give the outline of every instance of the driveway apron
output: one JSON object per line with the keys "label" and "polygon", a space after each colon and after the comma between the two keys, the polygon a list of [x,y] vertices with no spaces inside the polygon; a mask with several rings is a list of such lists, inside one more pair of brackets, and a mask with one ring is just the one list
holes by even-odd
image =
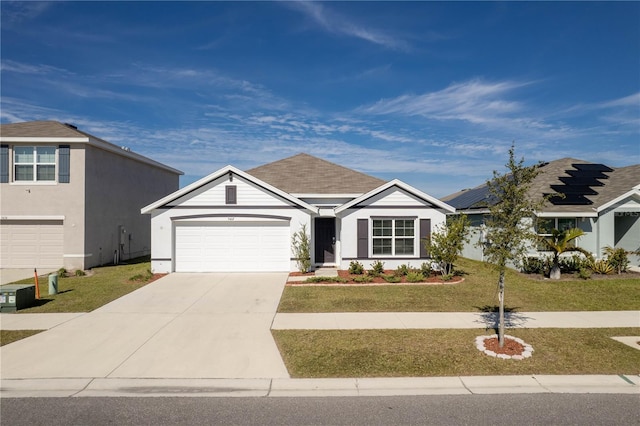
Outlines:
{"label": "driveway apron", "polygon": [[270,329],[287,277],[286,273],[230,273],[184,274],[174,273],[163,278],[100,308],[39,334],[0,348],[2,379],[23,378],[81,378],[100,377],[123,378],[289,378],[288,374],[271,334]]}

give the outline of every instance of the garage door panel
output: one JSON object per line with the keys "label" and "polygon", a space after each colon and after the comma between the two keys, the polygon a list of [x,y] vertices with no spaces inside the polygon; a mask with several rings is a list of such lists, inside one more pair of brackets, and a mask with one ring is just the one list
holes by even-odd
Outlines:
{"label": "garage door panel", "polygon": [[64,234],[62,221],[15,220],[8,220],[0,222],[0,233],[1,237],[0,248],[1,255],[0,262],[0,267],[9,268],[58,268],[63,266],[63,238]]}
{"label": "garage door panel", "polygon": [[175,254],[176,261],[175,270],[179,272],[232,272],[285,271],[289,270],[290,232],[288,222],[236,222],[232,223],[184,224],[176,225]]}

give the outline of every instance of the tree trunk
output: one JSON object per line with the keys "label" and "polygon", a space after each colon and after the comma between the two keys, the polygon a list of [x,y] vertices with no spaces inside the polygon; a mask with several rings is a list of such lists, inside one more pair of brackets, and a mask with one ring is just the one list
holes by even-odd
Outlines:
{"label": "tree trunk", "polygon": [[501,268],[499,278],[499,295],[498,293],[499,301],[499,345],[501,349],[504,345],[504,287],[505,289],[504,282],[504,270]]}
{"label": "tree trunk", "polygon": [[558,263],[554,263],[550,271],[550,279],[557,280],[559,280],[561,277],[561,271],[560,267]]}

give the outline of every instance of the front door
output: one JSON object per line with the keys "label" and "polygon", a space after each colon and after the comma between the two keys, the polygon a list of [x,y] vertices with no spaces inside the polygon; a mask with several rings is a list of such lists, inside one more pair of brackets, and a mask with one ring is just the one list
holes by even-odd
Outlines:
{"label": "front door", "polygon": [[315,263],[318,264],[335,263],[335,247],[336,239],[335,218],[315,218]]}

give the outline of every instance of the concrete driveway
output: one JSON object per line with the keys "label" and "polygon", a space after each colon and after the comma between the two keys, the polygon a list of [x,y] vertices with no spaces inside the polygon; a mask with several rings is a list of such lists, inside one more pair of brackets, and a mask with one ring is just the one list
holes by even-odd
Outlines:
{"label": "concrete driveway", "polygon": [[256,273],[182,274],[174,273],[163,278],[94,311],[80,316],[42,333],[0,348],[2,379],[35,378],[289,378],[288,374],[271,334],[270,329],[287,277],[287,273]]}

